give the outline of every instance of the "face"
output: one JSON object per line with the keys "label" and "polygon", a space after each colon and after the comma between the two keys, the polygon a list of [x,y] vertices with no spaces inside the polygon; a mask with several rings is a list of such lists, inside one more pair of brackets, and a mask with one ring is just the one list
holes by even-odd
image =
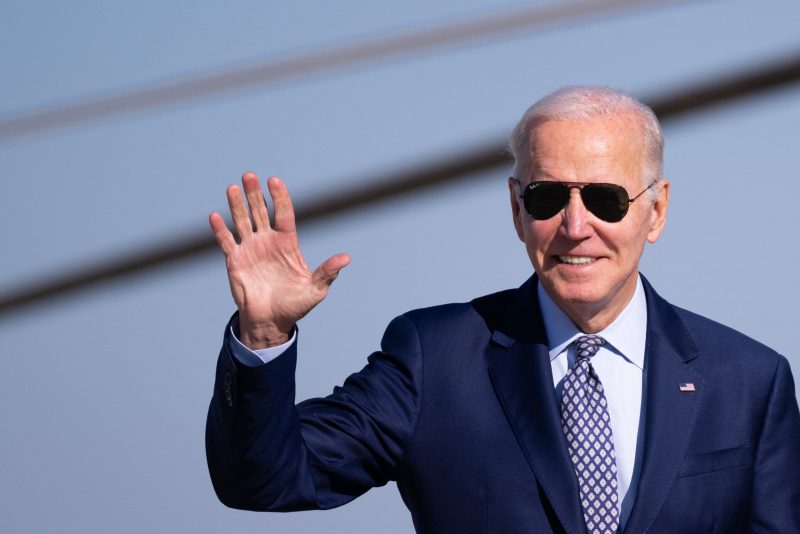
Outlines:
{"label": "face", "polygon": [[[517,183],[509,181],[513,217],[518,236],[525,244],[529,257],[543,287],[554,301],[584,332],[596,332],[603,329],[615,319],[631,299],[636,286],[639,260],[646,242],[655,242],[663,230],[669,198],[669,183],[663,180],[652,187],[659,193],[656,202],[647,192],[632,203],[626,216],[619,222],[611,223],[600,220],[584,207],[577,188],[571,189],[569,202],[563,210],[549,220],[535,220],[525,211]],[[640,124],[632,115],[613,115],[578,121],[548,121],[536,128],[536,151],[530,147],[531,173],[530,177],[518,177],[523,186],[531,181],[544,180],[587,183],[597,182],[617,184],[625,188],[631,199],[647,186],[645,174],[645,145]]]}

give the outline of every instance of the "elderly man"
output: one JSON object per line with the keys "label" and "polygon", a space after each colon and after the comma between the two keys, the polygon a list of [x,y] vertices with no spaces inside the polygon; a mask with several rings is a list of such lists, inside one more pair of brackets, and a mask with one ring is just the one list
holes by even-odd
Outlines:
{"label": "elderly man", "polygon": [[209,221],[227,260],[228,276],[238,311],[226,329],[208,418],[207,451],[213,485],[223,503],[236,508],[286,511],[340,506],[371,488],[395,479],[419,533],[589,532],[800,532],[800,418],[787,359],[742,334],[665,302],[637,271],[645,243],[657,241],[663,229],[669,201],[669,184],[662,176],[663,137],[653,111],[623,92],[592,87],[562,89],[536,103],[525,113],[511,137],[515,173],[508,183],[514,226],[536,273],[520,287],[457,304],[413,311],[396,318],[385,331],[381,350],[329,397],[294,404],[295,323],[322,300],[349,256],[336,255],[311,272],[298,249],[291,200],[281,180],[267,181],[276,214],[272,229],[257,176],[247,173],[242,179],[250,213],[236,185],[227,190],[239,244],[216,212]]}

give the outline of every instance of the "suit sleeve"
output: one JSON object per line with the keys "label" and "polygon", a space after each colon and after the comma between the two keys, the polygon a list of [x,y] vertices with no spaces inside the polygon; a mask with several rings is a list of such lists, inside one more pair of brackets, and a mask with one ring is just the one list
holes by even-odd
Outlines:
{"label": "suit sleeve", "polygon": [[422,373],[421,350],[417,331],[410,319],[402,316],[392,321],[383,337],[381,351],[372,354],[361,371],[352,375],[328,397],[294,404],[295,389],[296,343],[273,361],[255,368],[239,364],[229,351],[229,327],[218,359],[215,384],[206,426],[206,453],[213,486],[220,500],[227,506],[249,510],[282,511],[332,508],[344,504],[373,487],[380,486],[397,477],[413,435],[420,409]]}
{"label": "suit sleeve", "polygon": [[751,531],[755,533],[777,533],[800,532],[800,419],[791,370],[786,359],[781,356],[774,376],[764,420],[764,425],[757,447],[755,459],[754,484]]}

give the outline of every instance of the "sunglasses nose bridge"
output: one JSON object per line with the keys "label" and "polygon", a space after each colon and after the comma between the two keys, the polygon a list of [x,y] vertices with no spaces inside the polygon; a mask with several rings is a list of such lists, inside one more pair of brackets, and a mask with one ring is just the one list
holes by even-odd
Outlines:
{"label": "sunglasses nose bridge", "polygon": [[564,234],[571,239],[582,239],[588,236],[591,232],[589,221],[589,212],[584,202],[582,194],[582,187],[578,185],[570,185],[568,200],[562,211],[562,222],[561,227]]}
{"label": "sunglasses nose bridge", "polygon": [[574,185],[568,185],[569,193],[566,204],[564,208],[565,213],[568,211],[588,211],[584,197],[582,185]]}

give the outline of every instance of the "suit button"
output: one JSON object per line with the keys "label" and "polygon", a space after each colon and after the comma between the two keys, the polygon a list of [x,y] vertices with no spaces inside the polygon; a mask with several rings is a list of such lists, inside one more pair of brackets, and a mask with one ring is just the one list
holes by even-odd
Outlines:
{"label": "suit button", "polygon": [[232,407],[233,404],[232,395],[230,391],[231,390],[226,390],[225,393],[226,398],[226,402],[229,407]]}
{"label": "suit button", "polygon": [[224,376],[224,384],[229,387],[225,389],[229,389],[229,388],[232,383],[232,376],[230,372],[226,372]]}

